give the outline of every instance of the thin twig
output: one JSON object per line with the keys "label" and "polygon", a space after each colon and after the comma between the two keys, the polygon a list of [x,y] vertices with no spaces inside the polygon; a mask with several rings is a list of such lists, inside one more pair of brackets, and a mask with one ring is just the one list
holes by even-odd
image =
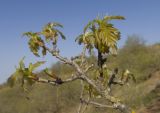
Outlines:
{"label": "thin twig", "polygon": [[[81,88],[82,86],[81,92],[80,99],[83,98],[84,92],[84,84],[82,80],[81,81]],[[81,101],[78,108],[78,112],[76,113],[80,113],[82,108],[83,103]]]}
{"label": "thin twig", "polygon": [[93,105],[97,107],[106,108],[116,108],[112,105],[107,105],[98,103],[93,101],[83,100],[82,100],[84,103],[88,105],[89,104]]}
{"label": "thin twig", "polygon": [[35,79],[36,82],[45,83],[51,84],[54,85],[60,85],[66,83],[68,83],[74,81],[78,79],[82,79],[78,76],[72,75],[73,76],[69,78],[64,80],[61,80],[61,83],[57,83],[57,81],[55,80],[50,80],[42,78]]}
{"label": "thin twig", "polygon": [[83,48],[83,50],[81,54],[81,65],[79,66],[83,66],[84,62],[85,62],[85,58],[86,50],[87,49],[86,46],[86,44]]}
{"label": "thin twig", "polygon": [[59,53],[55,50],[53,50],[45,46],[45,49],[50,53],[61,61],[70,65],[73,65],[72,61],[59,55]]}
{"label": "thin twig", "polygon": [[84,72],[86,73],[88,71],[94,66],[94,64],[90,64],[92,65],[88,66]]}
{"label": "thin twig", "polygon": [[[84,107],[84,109],[82,113],[85,113],[86,109],[87,111],[88,105],[87,103]],[[90,97],[88,97],[87,102],[91,101],[90,100]]]}

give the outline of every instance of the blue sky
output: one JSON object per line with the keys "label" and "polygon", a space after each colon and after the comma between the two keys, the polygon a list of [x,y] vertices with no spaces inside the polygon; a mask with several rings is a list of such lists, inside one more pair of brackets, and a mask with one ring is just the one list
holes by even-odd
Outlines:
{"label": "blue sky", "polygon": [[29,50],[27,45],[27,41],[25,38],[21,38],[23,32],[30,31],[39,31],[43,26],[45,24],[49,22],[59,22],[64,25],[63,31],[67,38],[67,40],[60,43],[59,46],[61,50],[61,54],[68,57],[75,55],[79,53],[81,49],[74,41],[75,37],[81,33],[85,25],[88,21],[93,19],[98,15],[122,15],[126,17],[126,21],[114,21],[115,26],[119,28],[122,34],[121,41],[118,43],[120,47],[123,45],[128,35],[137,34],[144,38],[148,43],[160,42],[160,9],[159,4],[160,6],[160,0],[0,0],[0,83],[4,82],[11,74],[15,69],[15,65],[17,65],[20,59],[24,56],[26,56],[25,60],[26,64],[40,60],[46,60],[47,62],[44,66],[50,66],[57,60],[48,55],[45,57],[40,58],[36,58]]}

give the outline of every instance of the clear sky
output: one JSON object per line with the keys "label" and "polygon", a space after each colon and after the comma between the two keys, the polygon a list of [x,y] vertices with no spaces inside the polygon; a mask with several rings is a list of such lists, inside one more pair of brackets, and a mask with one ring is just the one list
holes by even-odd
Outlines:
{"label": "clear sky", "polygon": [[0,83],[4,82],[11,74],[15,69],[15,65],[17,65],[20,59],[24,56],[26,56],[25,60],[26,64],[39,60],[46,60],[47,62],[45,66],[51,66],[56,60],[50,56],[47,56],[43,58],[38,58],[34,57],[28,48],[26,39],[21,38],[23,32],[30,31],[39,31],[43,25],[49,22],[59,22],[64,25],[63,31],[67,38],[67,41],[62,41],[59,45],[62,50],[62,54],[67,57],[78,54],[80,52],[81,48],[75,44],[74,40],[76,36],[82,32],[83,28],[88,21],[93,19],[98,15],[121,15],[126,17],[126,21],[114,21],[115,26],[119,28],[122,34],[121,40],[118,45],[122,46],[123,45],[128,35],[137,34],[141,36],[149,43],[160,42],[160,0],[0,0]]}

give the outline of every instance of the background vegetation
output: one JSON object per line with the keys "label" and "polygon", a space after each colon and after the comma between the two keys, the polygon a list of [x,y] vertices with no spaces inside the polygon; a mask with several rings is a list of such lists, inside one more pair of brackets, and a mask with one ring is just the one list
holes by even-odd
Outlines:
{"label": "background vegetation", "polygon": [[[121,70],[128,68],[135,76],[137,81],[124,87],[117,87],[122,89],[120,90],[113,90],[114,94],[120,97],[125,103],[129,105],[138,112],[139,110],[152,104],[158,100],[160,96],[159,84],[160,74],[160,58],[159,60],[160,54],[160,42],[152,45],[146,45],[145,41],[136,35],[129,36],[125,44],[118,52],[118,57],[109,57],[107,66],[113,68],[117,67]],[[63,113],[67,113],[76,112],[78,106],[79,100],[79,81],[75,81],[72,85],[70,83],[66,85],[55,87],[49,85],[39,84],[34,85],[30,87],[29,92],[22,92],[21,87],[17,86],[11,89],[6,82],[0,86],[0,113]],[[57,61],[50,69],[58,74],[56,75],[67,77],[73,70],[72,68],[61,63]],[[106,112],[106,109],[93,108],[92,106],[89,106],[87,110],[88,113],[99,113]],[[92,63],[96,60],[93,54],[93,56],[87,59],[91,61]],[[39,72],[40,75],[44,77],[43,72]],[[113,111],[107,110],[111,113],[115,113]],[[157,111],[152,113],[159,113]],[[143,111],[140,112],[143,113]]]}

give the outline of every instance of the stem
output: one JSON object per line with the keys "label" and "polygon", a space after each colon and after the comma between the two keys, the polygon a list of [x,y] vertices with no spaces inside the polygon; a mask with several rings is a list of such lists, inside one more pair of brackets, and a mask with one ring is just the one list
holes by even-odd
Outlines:
{"label": "stem", "polygon": [[[81,88],[82,86],[81,92],[80,99],[82,99],[84,94],[84,85],[82,79],[81,82]],[[78,112],[76,113],[81,113],[83,103],[81,101],[80,104],[78,108]]]}
{"label": "stem", "polygon": [[99,74],[100,72],[100,77],[103,77],[103,71],[102,67],[104,63],[103,60],[102,54],[98,49],[98,66],[100,67]]}

